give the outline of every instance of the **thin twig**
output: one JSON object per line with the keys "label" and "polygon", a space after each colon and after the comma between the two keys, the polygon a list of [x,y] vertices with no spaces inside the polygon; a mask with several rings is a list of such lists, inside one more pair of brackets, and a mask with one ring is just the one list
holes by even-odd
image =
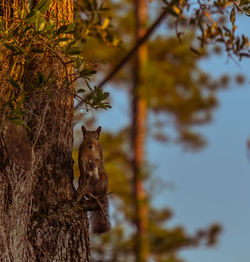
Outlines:
{"label": "thin twig", "polygon": [[[126,56],[121,60],[119,64],[117,64],[113,70],[108,74],[106,78],[104,78],[102,82],[96,87],[100,88],[103,87],[116,73],[123,67],[134,54],[139,48],[151,35],[154,31],[159,25],[163,19],[167,14],[168,13],[168,9],[166,7],[161,14],[152,25],[148,30],[143,37],[138,40],[138,41]],[[84,102],[82,101],[78,103],[74,109],[75,111],[79,109],[83,104]]]}
{"label": "thin twig", "polygon": [[91,197],[96,200],[96,201],[100,207],[104,217],[106,223],[108,223],[108,218],[107,220],[108,215],[105,210],[104,211],[103,205],[100,201],[98,197],[94,196],[92,193],[88,192],[87,194]]}
{"label": "thin twig", "polygon": [[32,146],[32,153],[34,149],[40,135],[42,129],[44,125],[45,121],[46,111],[47,113],[48,102],[45,107],[42,119],[42,122],[39,129],[34,141],[33,145]]}

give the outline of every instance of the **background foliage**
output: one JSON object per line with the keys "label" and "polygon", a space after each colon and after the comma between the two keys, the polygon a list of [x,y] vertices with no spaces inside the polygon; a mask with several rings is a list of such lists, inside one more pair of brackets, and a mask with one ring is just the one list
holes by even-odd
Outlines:
{"label": "background foliage", "polygon": [[[249,44],[246,36],[236,36],[235,18],[235,10],[241,13],[249,13],[248,9],[243,2],[237,3],[229,1],[222,1],[209,4],[199,1],[192,6],[186,1],[165,2],[169,17],[164,27],[147,43],[148,49],[148,62],[142,67],[143,83],[139,94],[147,99],[148,109],[153,116],[154,122],[150,124],[150,131],[156,139],[163,141],[175,140],[187,149],[197,150],[205,145],[205,139],[192,127],[211,122],[213,109],[217,106],[217,91],[228,87],[230,80],[230,76],[224,75],[217,79],[200,69],[199,63],[201,59],[208,59],[211,55],[221,52],[221,48],[225,47],[229,57],[237,56],[241,58],[249,55]],[[101,239],[95,239],[95,257],[101,261],[105,256],[106,261],[132,261],[135,255],[133,250],[135,233],[133,229],[134,214],[133,203],[131,159],[130,138],[131,130],[130,126],[116,134],[106,134],[101,137],[104,150],[105,165],[110,178],[110,191],[114,193],[111,197],[115,212],[113,216],[115,227],[111,233]],[[217,236],[221,229],[217,223],[207,229],[198,230],[193,236],[188,236],[183,227],[167,229],[166,224],[171,217],[171,211],[167,209],[159,210],[152,206],[150,200],[153,196],[148,192],[150,255],[156,261],[179,261],[177,253],[184,247],[195,247],[202,243],[212,247],[216,242]],[[112,19],[108,27],[114,35],[114,27],[118,26],[117,35],[123,40],[122,44],[99,48],[100,44],[95,38],[91,38],[84,46],[95,51],[88,53],[89,60],[103,61],[104,65],[99,67],[105,74],[115,66],[119,57],[126,54],[133,44],[134,15],[131,11],[133,2],[110,2],[111,10],[105,10]],[[131,93],[131,68],[134,61],[130,61],[112,80],[117,88],[124,88]],[[143,163],[143,178],[146,184],[152,175],[149,163]],[[176,136],[172,137],[160,131],[167,124],[176,127]],[[219,43],[212,49],[207,46],[212,43]],[[235,76],[241,84],[244,76]],[[159,12],[157,3],[153,3],[155,10]],[[151,10],[149,20],[155,13]],[[228,19],[233,29],[229,29]]]}

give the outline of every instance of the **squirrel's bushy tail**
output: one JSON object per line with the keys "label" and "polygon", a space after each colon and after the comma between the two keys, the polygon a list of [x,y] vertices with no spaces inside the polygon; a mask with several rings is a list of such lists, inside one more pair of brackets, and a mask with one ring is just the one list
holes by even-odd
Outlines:
{"label": "squirrel's bushy tail", "polygon": [[90,216],[90,220],[92,231],[93,233],[98,234],[104,233],[109,231],[110,230],[110,226],[109,207],[108,197],[106,194],[100,202],[102,206],[100,209],[101,210],[93,211],[92,211]]}

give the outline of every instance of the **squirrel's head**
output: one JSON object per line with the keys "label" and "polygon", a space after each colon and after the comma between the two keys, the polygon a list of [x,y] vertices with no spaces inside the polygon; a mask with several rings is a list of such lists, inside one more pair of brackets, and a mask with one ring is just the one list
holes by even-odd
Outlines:
{"label": "squirrel's head", "polygon": [[88,143],[90,149],[92,149],[95,145],[99,143],[99,138],[101,130],[101,126],[98,127],[96,131],[89,131],[83,126],[82,125],[81,130],[82,128],[83,138],[86,143]]}

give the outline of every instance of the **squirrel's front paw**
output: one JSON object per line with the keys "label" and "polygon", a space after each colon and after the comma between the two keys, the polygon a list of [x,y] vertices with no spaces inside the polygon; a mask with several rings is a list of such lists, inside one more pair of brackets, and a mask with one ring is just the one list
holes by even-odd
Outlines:
{"label": "squirrel's front paw", "polygon": [[89,201],[91,199],[86,195],[84,195],[83,198],[84,200]]}

